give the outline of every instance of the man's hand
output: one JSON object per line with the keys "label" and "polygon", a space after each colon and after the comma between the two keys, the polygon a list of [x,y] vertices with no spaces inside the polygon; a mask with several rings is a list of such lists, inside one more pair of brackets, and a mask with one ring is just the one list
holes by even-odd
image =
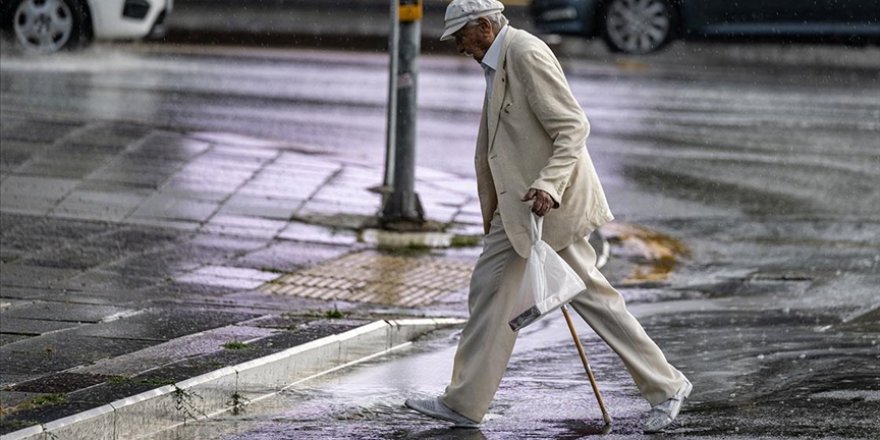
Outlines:
{"label": "man's hand", "polygon": [[522,201],[528,201],[534,199],[531,209],[537,216],[543,216],[549,212],[554,207],[555,203],[551,196],[546,192],[542,190],[534,188],[530,188],[527,193],[523,196]]}

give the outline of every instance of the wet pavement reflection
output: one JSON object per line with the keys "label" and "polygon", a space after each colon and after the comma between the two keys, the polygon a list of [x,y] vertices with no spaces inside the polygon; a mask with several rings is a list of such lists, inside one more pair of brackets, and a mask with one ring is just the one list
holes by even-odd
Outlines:
{"label": "wet pavement reflection", "polygon": [[[371,362],[294,387],[267,401],[249,405],[241,415],[230,415],[181,429],[175,434],[185,438],[262,439],[306,439],[329,438],[345,439],[380,438],[450,439],[455,438],[564,438],[602,432],[605,428],[594,402],[565,325],[560,317],[524,334],[515,352],[511,372],[503,383],[498,399],[483,428],[478,431],[451,429],[404,408],[401,404],[406,397],[434,395],[443,390],[451,371],[451,359],[455,349],[456,333],[441,332],[383,360]],[[643,409],[636,403],[634,411],[618,407],[615,415],[623,427],[629,413]],[[610,395],[618,395],[613,385],[603,390]],[[514,374],[520,370],[528,370],[529,376]],[[562,374],[549,373],[558,367]],[[517,403],[525,394],[529,398]]]}
{"label": "wet pavement reflection", "polygon": [[[477,438],[509,439],[532,438],[565,439],[601,435],[617,438],[654,437],[641,435],[642,416],[648,408],[618,360],[587,328],[580,329],[586,340],[585,345],[615,423],[606,429],[561,318],[557,316],[522,334],[496,399],[479,432],[455,429],[412,412],[401,405],[407,397],[437,395],[449,380],[456,334],[440,333],[392,356],[296,386],[271,399],[248,406],[242,414],[224,416],[177,430],[174,434],[180,438],[265,439],[307,439],[413,438],[422,439]],[[722,308],[714,301],[689,300],[655,304],[640,304],[632,307],[654,339],[665,348],[668,357],[691,378],[696,388],[678,423],[666,434],[678,437],[704,438],[870,438],[879,426],[875,415],[880,408],[876,328],[869,334],[849,331],[816,331],[835,317],[788,312],[762,313],[730,307]]]}
{"label": "wet pavement reflection", "polygon": [[[137,367],[145,358],[168,359],[155,345],[172,342],[172,350],[217,349],[217,338],[275,335],[248,320],[279,311],[340,309],[387,315],[464,316],[462,289],[433,304],[414,308],[268,294],[258,289],[270,280],[365,248],[354,231],[369,223],[381,198],[368,189],[381,181],[386,57],[382,54],[227,48],[98,45],[94,50],[51,59],[3,56],[0,101],[0,192],[3,346],[2,385],[24,383],[67,368],[96,363],[72,385],[92,386],[102,373]],[[696,390],[670,436],[701,438],[875,438],[880,429],[880,180],[880,83],[873,48],[846,50],[835,62],[799,61],[776,48],[703,54],[699,45],[691,53],[675,51],[640,60],[587,56],[563,59],[571,86],[593,123],[589,147],[618,219],[634,226],[617,226],[614,254],[605,270],[672,362],[692,378]],[[560,318],[525,333],[484,428],[477,432],[451,431],[400,407],[406,397],[439,393],[448,379],[455,337],[445,332],[389,357],[295,387],[277,397],[245,406],[244,411],[163,434],[164,438],[578,438],[602,433],[599,413]],[[471,159],[484,82],[477,65],[458,57],[423,57],[419,139],[419,187],[428,215],[465,236],[481,233]],[[609,438],[640,437],[641,418],[646,408],[618,359],[584,326],[582,336],[615,422]],[[472,264],[476,249],[448,249],[442,256]],[[27,387],[2,394],[25,400],[35,389]],[[178,339],[210,330],[205,344]],[[638,246],[627,245],[631,236],[643,237]]]}

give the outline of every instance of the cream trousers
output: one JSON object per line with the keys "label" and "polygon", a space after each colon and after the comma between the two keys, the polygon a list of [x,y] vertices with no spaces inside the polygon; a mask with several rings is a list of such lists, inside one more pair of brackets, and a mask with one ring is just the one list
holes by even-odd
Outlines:
{"label": "cream trousers", "polygon": [[[516,293],[525,269],[525,260],[516,253],[506,236],[500,215],[496,213],[471,279],[469,298],[470,317],[463,330],[455,357],[451,381],[441,398],[447,406],[474,421],[480,421],[487,411],[507,367],[517,336],[508,325],[516,299]],[[587,290],[572,301],[571,306],[620,357],[642,394],[653,406],[673,396],[684,383],[684,375],[669,364],[661,350],[648,336],[640,324],[627,310],[624,299],[608,282],[596,267],[596,252],[585,238],[558,252],[586,283]]]}

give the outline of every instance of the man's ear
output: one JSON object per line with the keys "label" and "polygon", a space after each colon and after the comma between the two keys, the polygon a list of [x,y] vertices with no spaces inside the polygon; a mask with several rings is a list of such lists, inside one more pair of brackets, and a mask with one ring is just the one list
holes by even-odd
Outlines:
{"label": "man's ear", "polygon": [[480,31],[483,35],[488,36],[493,34],[493,27],[491,22],[485,17],[478,18],[479,22],[479,27]]}

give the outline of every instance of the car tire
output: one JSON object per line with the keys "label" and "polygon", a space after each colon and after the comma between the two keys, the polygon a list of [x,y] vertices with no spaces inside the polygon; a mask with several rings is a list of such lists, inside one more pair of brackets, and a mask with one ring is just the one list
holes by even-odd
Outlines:
{"label": "car tire", "polygon": [[17,44],[24,52],[45,54],[84,47],[91,42],[91,23],[87,8],[81,0],[17,0],[11,9],[10,34]]}
{"label": "car tire", "polygon": [[668,0],[609,0],[603,10],[602,31],[602,37],[611,51],[632,54],[647,54],[658,50],[667,44],[672,39],[677,17],[675,11]]}

